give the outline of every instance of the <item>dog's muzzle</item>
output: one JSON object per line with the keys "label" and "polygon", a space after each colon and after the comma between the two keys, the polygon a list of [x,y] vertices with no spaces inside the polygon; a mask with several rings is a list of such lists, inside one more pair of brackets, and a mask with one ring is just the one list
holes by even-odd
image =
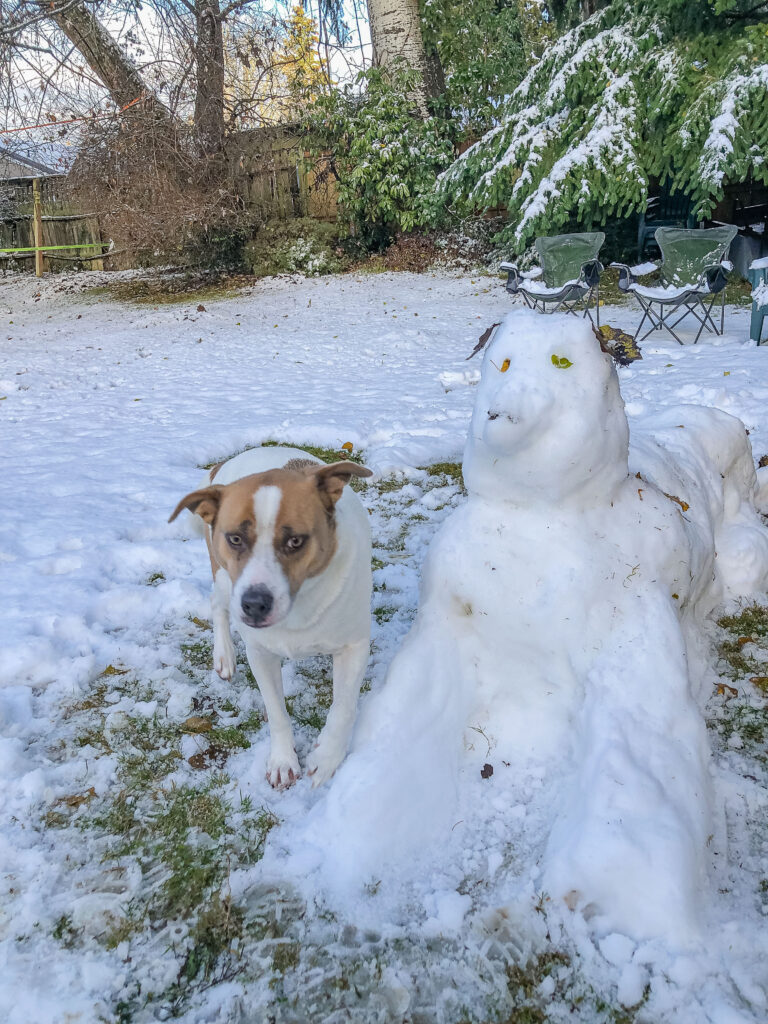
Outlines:
{"label": "dog's muzzle", "polygon": [[248,588],[243,594],[241,600],[241,606],[244,622],[248,625],[256,628],[263,627],[272,610],[274,603],[273,593],[263,584]]}

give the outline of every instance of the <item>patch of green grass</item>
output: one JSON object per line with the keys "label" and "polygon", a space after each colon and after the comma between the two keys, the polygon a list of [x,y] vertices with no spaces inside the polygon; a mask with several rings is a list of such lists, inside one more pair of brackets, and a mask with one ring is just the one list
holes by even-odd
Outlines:
{"label": "patch of green grass", "polygon": [[134,788],[122,790],[104,812],[93,816],[90,827],[106,836],[110,842],[105,860],[121,860],[126,857],[135,857],[144,869],[163,879],[142,892],[140,914],[156,926],[168,920],[196,921],[200,912],[219,891],[226,878],[229,862],[252,863],[260,858],[267,835],[277,822],[271,813],[262,808],[244,814],[240,808],[233,822],[233,809],[220,790],[226,777],[212,775],[203,786],[184,785],[137,790],[133,778],[122,779]]}
{"label": "patch of green grass", "polygon": [[159,276],[116,281],[89,289],[88,293],[93,296],[105,296],[123,302],[144,305],[197,304],[234,297],[248,281],[242,278],[233,278],[225,282],[202,282],[199,276],[194,277],[172,276],[164,277]]}
{"label": "patch of green grass", "polygon": [[462,464],[459,462],[438,462],[422,467],[430,476],[437,477],[447,477],[464,487],[462,468]]}
{"label": "patch of green grass", "polygon": [[110,925],[101,938],[101,942],[107,950],[116,949],[123,941],[128,941],[140,932],[143,927],[143,920],[129,914],[119,918],[114,918]]}
{"label": "patch of green grass", "polygon": [[109,689],[106,683],[99,683],[93,691],[86,697],[79,701],[77,701],[67,707],[64,712],[65,719],[69,718],[73,715],[81,712],[100,709],[104,707],[106,703],[106,697]]}
{"label": "patch of green grass", "polygon": [[145,582],[147,586],[156,586],[160,583],[165,581],[166,577],[163,573],[158,571],[153,573],[148,576]]}
{"label": "patch of green grass", "polygon": [[77,734],[74,739],[75,745],[81,748],[90,746],[105,753],[111,752],[111,746],[104,732],[103,724],[100,725],[94,725]]}
{"label": "patch of green grass", "polygon": [[383,605],[374,609],[373,614],[376,621],[380,626],[390,621],[393,618],[397,611],[396,607],[389,605]]}
{"label": "patch of green grass", "polygon": [[[734,700],[727,703],[716,720],[710,722],[722,738],[727,742],[735,735],[741,736],[742,741],[759,748],[763,745],[768,733],[768,708],[759,708]],[[754,750],[754,756],[765,763],[768,758],[762,750]]]}
{"label": "patch of green grass", "polygon": [[768,654],[768,607],[753,603],[736,614],[721,617],[718,621],[718,626],[729,634],[720,641],[717,652],[724,669],[724,674],[736,681],[752,678],[763,678],[766,674],[766,668],[757,659],[756,654]]}
{"label": "patch of green grass", "polygon": [[72,923],[72,919],[70,915],[63,914],[57,919],[52,930],[52,934],[53,938],[60,942],[65,946],[70,947],[73,943],[78,934]]}
{"label": "patch of green grass", "polygon": [[733,640],[723,640],[718,647],[718,655],[726,667],[725,674],[735,681],[757,672],[759,667],[754,658],[744,652],[744,646]]}
{"label": "patch of green grass", "polygon": [[273,971],[283,974],[287,971],[294,969],[298,966],[300,959],[301,947],[299,943],[286,941],[275,944],[273,955]]}
{"label": "patch of green grass", "polygon": [[185,642],[180,645],[181,652],[185,663],[193,668],[209,670],[213,670],[213,646],[212,639],[204,637],[197,640]]}
{"label": "patch of green grass", "polygon": [[[341,448],[333,448],[302,443],[297,443],[268,439],[263,441],[258,445],[249,445],[240,450],[225,455],[198,468],[209,470],[221,462],[228,461],[236,456],[260,447],[294,447],[301,450],[327,464],[342,461],[350,461],[361,465],[364,461],[360,452],[348,451]],[[359,484],[360,480],[353,480],[352,484]]]}
{"label": "patch of green grass", "polygon": [[[211,746],[218,749],[230,751],[237,749],[248,749],[251,745],[250,741],[246,735],[242,726],[225,726],[227,727],[215,728],[206,734],[206,738]],[[259,725],[262,723],[259,717]]]}
{"label": "patch of green grass", "polygon": [[406,482],[404,478],[399,476],[394,476],[379,480],[373,485],[379,494],[386,494],[401,490]]}
{"label": "patch of green grass", "polygon": [[724,616],[718,620],[718,625],[738,636],[753,636],[768,637],[768,607],[754,603],[743,609],[738,615]]}
{"label": "patch of green grass", "polygon": [[[595,1024],[635,1024],[638,1012],[647,999],[647,991],[638,1006],[629,1009],[614,1003],[609,1003],[581,980],[578,967],[565,952],[552,950],[532,958],[525,965],[515,964],[507,969],[509,993],[513,1000],[513,1011],[509,1014],[496,1018],[497,1024],[544,1024],[551,1020],[550,1007],[553,1001],[569,1009],[570,1013],[579,1013],[580,1020],[589,1020]],[[544,995],[540,988],[545,979],[552,977],[554,981],[554,988],[551,994]]]}

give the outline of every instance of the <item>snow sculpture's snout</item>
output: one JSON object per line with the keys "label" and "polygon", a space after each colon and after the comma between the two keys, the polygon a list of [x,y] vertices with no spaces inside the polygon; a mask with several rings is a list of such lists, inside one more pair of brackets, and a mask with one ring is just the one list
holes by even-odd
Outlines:
{"label": "snow sculpture's snout", "polygon": [[602,353],[588,325],[572,316],[517,312],[508,316],[495,335],[486,352],[464,459],[464,478],[471,493],[491,499],[528,502],[559,501],[572,494],[591,502],[602,499],[627,477],[628,428],[613,361]]}
{"label": "snow sculpture's snout", "polygon": [[488,387],[487,411],[485,423],[480,415],[482,427],[480,440],[490,448],[509,453],[526,444],[528,433],[537,429],[542,420],[553,414],[557,396],[550,390],[539,387],[526,389],[515,375],[507,372],[495,382],[496,387]]}

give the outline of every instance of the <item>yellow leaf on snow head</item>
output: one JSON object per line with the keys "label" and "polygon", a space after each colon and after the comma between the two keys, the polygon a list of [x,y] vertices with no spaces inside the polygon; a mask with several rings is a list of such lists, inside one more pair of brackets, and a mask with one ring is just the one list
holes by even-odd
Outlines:
{"label": "yellow leaf on snow head", "polygon": [[342,450],[352,452],[354,447],[352,443],[353,442],[346,441],[348,442],[343,443],[341,447]]}

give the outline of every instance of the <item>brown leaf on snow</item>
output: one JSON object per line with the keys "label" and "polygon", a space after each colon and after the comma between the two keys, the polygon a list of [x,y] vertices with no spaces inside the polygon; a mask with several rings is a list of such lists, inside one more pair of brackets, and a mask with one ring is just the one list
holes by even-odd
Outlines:
{"label": "brown leaf on snow", "polygon": [[734,697],[738,696],[738,689],[723,683],[719,683],[716,688],[717,695]]}
{"label": "brown leaf on snow", "polygon": [[477,343],[467,359],[471,359],[475,354],[483,349],[487,343],[496,327],[500,325],[499,323],[494,323],[489,327],[480,335]]}
{"label": "brown leaf on snow", "polygon": [[211,731],[213,727],[211,721],[207,718],[196,716],[192,716],[183,723],[182,728],[184,732],[197,734]]}
{"label": "brown leaf on snow", "polygon": [[494,770],[492,765],[486,762],[480,772],[482,778],[486,779],[490,778],[493,774]]}
{"label": "brown leaf on snow", "polygon": [[681,508],[683,512],[687,512],[690,507],[688,503],[676,496],[663,492],[670,500],[678,504]]}
{"label": "brown leaf on snow", "polygon": [[197,311],[200,312],[205,312],[206,308],[203,304],[199,304],[197,307]]}
{"label": "brown leaf on snow", "polygon": [[225,764],[229,752],[222,748],[214,747],[210,747],[205,750],[197,753],[188,758],[188,762],[193,769],[202,770],[212,766],[221,767]]}
{"label": "brown leaf on snow", "polygon": [[56,805],[64,804],[71,808],[77,808],[90,802],[97,795],[94,786],[84,793],[70,795],[56,799]]}

